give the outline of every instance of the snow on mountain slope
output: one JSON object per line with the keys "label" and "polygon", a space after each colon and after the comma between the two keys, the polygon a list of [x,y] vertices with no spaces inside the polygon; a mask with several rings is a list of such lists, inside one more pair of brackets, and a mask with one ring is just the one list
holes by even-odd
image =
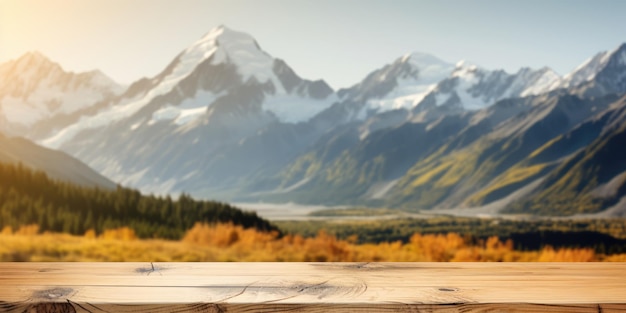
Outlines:
{"label": "snow on mountain slope", "polygon": [[284,89],[277,78],[272,71],[274,59],[268,54],[263,51],[251,35],[231,30],[223,26],[219,26],[211,31],[192,46],[186,50],[186,54],[204,54],[215,53],[211,64],[232,63],[236,65],[238,73],[242,76],[242,81],[247,82],[253,77],[260,83],[271,81],[277,89],[276,93],[285,93]]}
{"label": "snow on mountain slope", "polygon": [[[197,65],[210,58],[211,65],[229,64],[234,65],[242,84],[266,84],[270,87],[266,93],[262,108],[276,115],[282,122],[304,122],[337,100],[332,95],[332,90],[322,81],[311,82],[305,81],[296,75],[283,61],[274,58],[262,50],[254,38],[248,34],[232,30],[224,26],[218,26],[188,48],[179,57],[179,65],[175,67],[180,72],[174,77],[167,79],[168,85],[158,87],[166,90],[196,69]],[[209,106],[213,101],[203,101]]]}
{"label": "snow on mountain slope", "polygon": [[551,88],[576,88],[578,93],[588,96],[600,96],[611,93],[621,93],[626,92],[626,42],[612,50],[599,53],[584,62],[570,73],[566,75],[560,83],[555,83]]}
{"label": "snow on mountain slope", "polygon": [[[183,102],[176,106],[170,105],[163,107],[153,113],[150,120],[148,122],[149,126],[159,121],[168,120],[173,120],[176,125],[184,125],[196,119],[207,112],[207,106],[214,102],[218,98],[225,94],[221,93],[216,94],[210,91],[200,91],[192,98],[185,99]],[[132,129],[135,129],[140,124],[135,124]]]}
{"label": "snow on mountain slope", "polygon": [[596,75],[600,72],[602,68],[606,66],[613,53],[617,52],[618,49],[611,51],[607,51],[601,52],[590,58],[586,60],[572,71],[564,77],[562,82],[556,84],[555,87],[561,88],[565,88],[574,87],[584,82],[589,81],[594,79]]}
{"label": "snow on mountain slope", "polygon": [[[523,68],[513,75],[501,70],[487,70],[465,61],[461,61],[453,65],[427,54],[414,53],[405,55],[392,63],[372,72],[358,84],[338,92],[341,100],[341,110],[333,109],[344,115],[343,122],[358,120],[365,120],[377,114],[399,109],[412,111],[406,118],[414,121],[432,118],[445,114],[462,110],[476,110],[484,108],[499,100],[511,97],[522,97],[539,94],[552,90],[552,85],[561,80],[560,76],[548,68],[536,70]],[[395,125],[397,120],[394,115]],[[369,129],[368,133],[375,129]]]}
{"label": "snow on mountain slope", "polygon": [[[386,111],[403,108],[410,109],[419,103],[436,85],[440,81],[449,75],[453,68],[453,66],[433,56],[422,53],[414,53],[403,56],[400,60],[399,65],[408,65],[407,70],[400,72],[396,79],[397,85],[392,91],[385,95],[378,98],[368,100],[368,108],[373,110],[382,111]],[[386,78],[387,72],[378,78],[382,81]]]}
{"label": "snow on mountain slope", "polygon": [[484,108],[502,99],[514,97],[521,97],[543,93],[551,90],[554,83],[560,81],[560,76],[548,68],[534,70],[527,68],[523,68],[513,75],[501,70],[487,70],[461,60],[457,65],[451,75],[437,84],[417,107],[425,106],[429,107],[440,106],[454,107],[469,110],[476,110]]}
{"label": "snow on mountain slope", "polygon": [[527,86],[520,84],[522,87],[522,91],[515,93],[522,97],[533,95],[538,95],[550,91],[554,89],[553,84],[562,80],[562,79],[557,73],[552,70],[548,68],[544,67],[538,71],[533,71],[528,68],[521,69],[518,77],[523,81],[535,81],[531,85]]}
{"label": "snow on mountain slope", "polygon": [[[330,87],[323,81],[307,81],[300,78],[281,60],[275,59],[261,49],[253,37],[247,34],[234,31],[222,25],[213,29],[178,55],[163,72],[150,80],[149,86],[132,97],[124,97],[116,103],[95,115],[82,118],[79,122],[64,129],[41,143],[48,147],[60,147],[82,132],[91,129],[99,128],[129,119],[137,119],[130,128],[135,129],[144,125],[152,125],[158,121],[166,121],[179,126],[187,125],[210,113],[209,109],[219,100],[230,95],[234,97],[252,97],[232,104],[231,113],[238,111],[235,107],[241,106],[250,101],[260,104],[260,108],[276,116],[280,121],[295,123],[305,121],[329,106],[336,100]],[[223,107],[218,112],[228,111]]]}
{"label": "snow on mountain slope", "polygon": [[338,97],[334,94],[330,95],[325,99],[322,100],[310,98],[304,98],[298,95],[288,94],[276,94],[278,95],[269,96],[263,106],[263,108],[271,112],[278,117],[280,121],[291,123],[297,123],[306,121],[328,107],[334,102],[338,101]]}
{"label": "snow on mountain slope", "polygon": [[454,66],[431,55],[419,52],[408,54],[381,68],[371,73],[359,83],[347,89],[340,90],[338,93],[341,99],[354,102],[365,102],[365,106],[361,108],[362,112],[356,115],[363,116],[366,110],[381,112],[402,108],[410,109],[419,103],[436,85],[440,81],[448,76],[454,68]]}
{"label": "snow on mountain slope", "polygon": [[66,72],[58,64],[51,61],[38,52],[30,52],[17,59],[0,65],[0,111],[7,122],[13,124],[17,127],[28,128],[36,123],[60,114],[70,114],[104,99],[121,93],[125,88],[116,83],[99,71],[95,71],[80,73]]}

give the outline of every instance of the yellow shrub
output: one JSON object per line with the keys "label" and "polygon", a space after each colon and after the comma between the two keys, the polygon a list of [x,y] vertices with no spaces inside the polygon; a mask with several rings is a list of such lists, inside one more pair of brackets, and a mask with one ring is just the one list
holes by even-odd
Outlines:
{"label": "yellow shrub", "polygon": [[110,229],[104,231],[104,233],[98,237],[102,239],[113,240],[118,240],[127,241],[136,240],[137,238],[134,230],[128,227],[120,227],[122,228]]}
{"label": "yellow shrub", "polygon": [[476,244],[456,233],[440,234],[414,234],[406,244],[400,241],[374,244],[355,244],[356,236],[344,241],[323,231],[308,239],[298,235],[286,235],[279,239],[277,233],[262,232],[230,224],[217,224],[211,225],[198,223],[187,232],[181,241],[155,240],[137,240],[133,230],[126,227],[106,231],[97,239],[93,230],[87,231],[84,236],[50,233],[38,234],[38,227],[34,225],[21,227],[13,234],[6,226],[0,234],[0,261],[199,261],[350,261],[354,262],[415,261],[546,261],[574,261],[578,262],[593,261],[626,261],[626,254],[608,256],[596,255],[592,249],[560,249],[546,248],[539,251],[515,251],[511,240],[504,242],[494,236]]}
{"label": "yellow shrub", "polygon": [[551,247],[545,247],[541,252],[537,261],[542,262],[589,262],[596,261],[595,252],[591,249],[563,249],[555,250]]}
{"label": "yellow shrub", "polygon": [[3,236],[11,235],[13,234],[12,227],[10,226],[5,226],[0,233],[0,235],[5,235]]}
{"label": "yellow shrub", "polygon": [[38,234],[39,232],[39,225],[33,224],[29,225],[25,225],[20,227],[15,233],[16,235],[29,236],[33,236]]}
{"label": "yellow shrub", "polygon": [[95,231],[96,230],[90,229],[85,232],[84,237],[88,239],[94,239],[96,238],[96,234]]}

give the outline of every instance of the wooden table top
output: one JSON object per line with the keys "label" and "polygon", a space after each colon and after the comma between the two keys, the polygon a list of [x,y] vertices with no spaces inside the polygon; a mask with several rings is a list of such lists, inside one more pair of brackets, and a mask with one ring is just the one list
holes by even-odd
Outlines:
{"label": "wooden table top", "polygon": [[0,263],[0,312],[273,312],[280,311],[299,312],[626,312],[626,263]]}

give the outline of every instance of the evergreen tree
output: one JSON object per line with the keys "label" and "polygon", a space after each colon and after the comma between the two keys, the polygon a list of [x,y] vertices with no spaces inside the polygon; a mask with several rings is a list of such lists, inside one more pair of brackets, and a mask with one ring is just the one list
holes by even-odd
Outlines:
{"label": "evergreen tree", "polygon": [[177,201],[169,197],[143,196],[139,191],[118,186],[115,191],[107,191],[94,188],[87,188],[52,180],[45,173],[33,171],[20,164],[16,165],[0,163],[0,229],[6,226],[16,229],[23,225],[36,224],[40,226],[40,231],[64,232],[79,235],[92,228],[98,235],[106,230],[122,227],[129,227],[141,238],[150,238],[157,237],[171,239],[178,239],[197,222],[209,223],[228,222],[248,228],[254,228],[264,231],[272,231],[278,229],[252,212],[244,212],[227,204],[210,201],[198,201],[183,193]]}

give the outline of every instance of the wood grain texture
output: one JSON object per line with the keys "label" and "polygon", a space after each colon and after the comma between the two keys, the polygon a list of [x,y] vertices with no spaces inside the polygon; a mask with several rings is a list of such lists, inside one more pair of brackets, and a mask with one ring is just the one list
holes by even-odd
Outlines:
{"label": "wood grain texture", "polygon": [[626,263],[0,263],[0,312],[276,312],[595,312],[626,312]]}

